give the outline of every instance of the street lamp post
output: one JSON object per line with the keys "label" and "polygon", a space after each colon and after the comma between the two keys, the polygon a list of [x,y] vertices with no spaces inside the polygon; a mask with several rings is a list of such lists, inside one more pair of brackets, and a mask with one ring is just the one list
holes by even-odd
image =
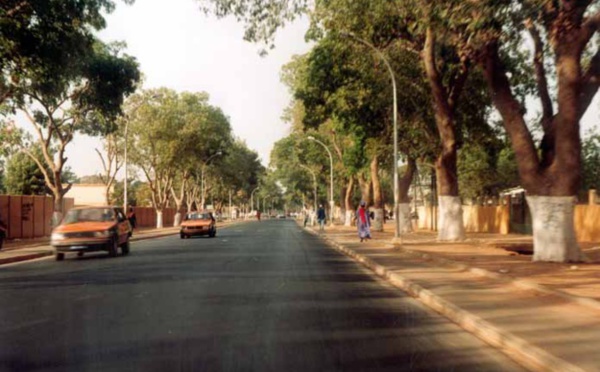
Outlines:
{"label": "street lamp post", "polygon": [[333,215],[334,203],[333,196],[334,198],[333,189],[333,158],[332,154],[329,149],[324,143],[312,136],[308,136],[308,139],[316,142],[323,146],[326,150],[329,156],[330,160],[330,201],[329,199],[330,207],[330,225],[334,226],[333,225]]}
{"label": "street lamp post", "polygon": [[399,188],[398,165],[398,129],[397,118],[398,114],[397,105],[397,88],[395,76],[392,66],[386,57],[383,52],[382,52],[372,44],[365,40],[351,33],[343,32],[342,35],[349,37],[374,50],[379,57],[383,60],[391,76],[393,92],[393,126],[394,162],[393,166],[394,190],[394,205],[395,227],[394,240],[400,240],[400,230],[399,207]]}
{"label": "street lamp post", "polygon": [[212,158],[222,155],[222,153],[219,149],[215,154],[212,155],[203,163],[201,171],[201,179],[202,199],[202,210],[206,209],[205,208],[205,184],[204,186],[205,181],[204,180],[205,168]]}

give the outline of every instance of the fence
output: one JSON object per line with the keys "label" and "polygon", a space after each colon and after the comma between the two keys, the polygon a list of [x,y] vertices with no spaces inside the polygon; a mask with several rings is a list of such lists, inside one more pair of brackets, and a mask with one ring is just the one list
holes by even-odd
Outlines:
{"label": "fence", "polygon": [[[507,205],[489,206],[463,205],[463,220],[466,232],[494,233],[503,234],[514,232],[510,230],[510,207]],[[576,205],[574,212],[574,223],[577,240],[581,242],[600,242],[600,204],[595,203],[586,205]],[[427,206],[417,208],[419,218],[417,223],[418,229],[437,230],[437,207],[432,208]]]}
{"label": "fence", "polygon": [[[137,227],[156,227],[156,213],[153,207],[134,207],[134,211],[136,215]],[[176,212],[176,208],[167,208],[163,210],[163,224],[165,227],[173,225],[174,219]]]}
{"label": "fence", "polygon": [[[27,239],[50,236],[52,227],[51,223],[54,206],[54,202],[52,197],[42,196],[28,196],[0,195],[0,217],[3,223],[7,225],[8,230],[7,237],[10,239]],[[63,211],[66,212],[75,206],[73,198],[63,198]]]}

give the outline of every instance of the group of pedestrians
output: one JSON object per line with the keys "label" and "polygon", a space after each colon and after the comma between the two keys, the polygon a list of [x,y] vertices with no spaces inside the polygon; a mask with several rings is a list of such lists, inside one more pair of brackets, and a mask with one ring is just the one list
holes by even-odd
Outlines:
{"label": "group of pedestrians", "polygon": [[[359,237],[361,242],[368,239],[371,239],[371,234],[370,229],[371,225],[370,220],[372,216],[369,212],[365,201],[361,201],[357,210],[355,214],[356,223]],[[317,220],[319,224],[319,230],[320,232],[324,231],[326,220],[326,213],[324,208],[322,204],[320,204],[317,213]],[[306,226],[308,219],[308,213],[305,215],[304,226]]]}

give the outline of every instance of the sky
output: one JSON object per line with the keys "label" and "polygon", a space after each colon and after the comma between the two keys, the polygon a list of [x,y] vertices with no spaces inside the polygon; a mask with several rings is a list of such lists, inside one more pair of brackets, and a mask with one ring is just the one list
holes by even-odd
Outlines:
{"label": "sky", "polygon": [[[293,55],[306,53],[311,47],[303,40],[309,22],[303,18],[276,33],[276,48],[265,57],[259,56],[261,45],[243,41],[243,25],[232,18],[221,19],[203,14],[195,0],[138,0],[131,6],[117,0],[117,8],[113,13],[106,16],[107,28],[98,34],[104,42],[123,41],[127,44],[126,52],[136,57],[145,77],[144,88],[166,87],[178,91],[207,92],[213,105],[220,107],[230,119],[234,135],[246,141],[247,145],[258,153],[264,165],[268,165],[270,152],[275,142],[289,133],[289,127],[280,119],[291,98],[287,89],[280,81],[281,67],[290,61]],[[68,165],[79,176],[96,174],[102,171],[101,161],[94,150],[103,148],[99,139],[79,135],[67,148]],[[599,93],[581,122],[583,135],[590,127],[598,125],[600,98]],[[122,169],[118,178],[123,179]],[[22,117],[18,122],[25,122]]]}
{"label": "sky", "polygon": [[[199,9],[198,3],[192,0],[138,0],[132,7],[117,1],[117,9],[106,17],[107,27],[98,34],[104,42],[125,41],[127,45],[126,53],[136,56],[145,79],[144,88],[166,87],[177,91],[206,92],[210,95],[210,103],[221,108],[230,119],[234,135],[246,141],[247,145],[258,153],[264,165],[268,165],[270,152],[275,142],[289,133],[289,127],[280,119],[291,98],[287,88],[280,81],[281,67],[292,59],[293,55],[306,53],[311,48],[303,39],[308,26],[308,20],[301,20],[277,32],[276,48],[264,57],[259,56],[261,45],[243,41],[243,25],[231,18],[221,19],[205,15]],[[100,159],[93,149],[102,147],[98,139],[81,136],[67,147],[68,164],[78,176],[96,174],[102,170]]]}

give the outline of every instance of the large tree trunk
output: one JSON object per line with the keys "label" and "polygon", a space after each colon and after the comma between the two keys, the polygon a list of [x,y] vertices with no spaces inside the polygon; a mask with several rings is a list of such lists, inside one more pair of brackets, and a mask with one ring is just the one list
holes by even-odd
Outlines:
{"label": "large tree trunk", "polygon": [[582,109],[579,102],[579,92],[580,66],[575,45],[563,45],[564,50],[557,52],[558,90],[558,103],[559,113],[549,119],[551,104],[545,113],[544,130],[545,134],[541,149],[542,153],[540,159],[532,137],[527,127],[519,101],[513,96],[505,68],[500,59],[497,44],[491,43],[486,50],[484,65],[484,73],[495,106],[503,117],[503,124],[510,137],[516,156],[521,183],[527,192],[527,200],[532,214],[534,247],[533,261],[566,262],[582,261],[584,257],[576,241],[574,229],[574,207],[573,202],[578,189],[581,166],[580,159],[581,151],[579,133],[579,119]]}
{"label": "large tree trunk", "polygon": [[354,207],[352,204],[352,198],[354,191],[354,177],[351,176],[348,181],[348,185],[347,185],[344,199],[345,211],[345,219],[344,226],[352,226],[352,221],[354,214]]}
{"label": "large tree trunk", "polygon": [[438,240],[443,241],[457,241],[465,239],[465,232],[463,218],[463,213],[461,200],[458,194],[458,186],[456,176],[456,149],[444,151],[436,163],[436,171],[439,202],[438,209]]}
{"label": "large tree trunk", "polygon": [[584,257],[577,242],[573,221],[574,217],[574,205],[575,199],[571,197],[547,196],[527,196],[527,201],[532,215],[534,235],[534,247],[543,247],[543,249],[534,249],[533,261],[558,262],[577,262],[582,261]]}
{"label": "large tree trunk", "polygon": [[416,171],[416,161],[410,157],[407,162],[406,171],[399,180],[399,213],[400,229],[400,233],[409,233],[413,232],[410,203],[409,190]]}
{"label": "large tree trunk", "polygon": [[367,178],[366,180],[364,174],[362,174],[357,176],[359,186],[361,193],[361,200],[365,202],[368,205],[366,206],[370,205],[371,199],[371,183]]}
{"label": "large tree trunk", "polygon": [[372,225],[372,230],[380,232],[384,231],[384,213],[382,199],[382,193],[380,181],[379,177],[378,162],[378,157],[376,154],[371,161],[370,168],[373,191],[373,205],[374,219]]}
{"label": "large tree trunk", "polygon": [[164,227],[163,220],[163,211],[159,209],[156,209],[156,228],[160,229]]}
{"label": "large tree trunk", "polygon": [[62,172],[58,171],[53,172],[54,180],[52,187],[50,188],[53,194],[54,200],[53,212],[52,219],[52,227],[57,226],[61,221],[65,213],[64,208],[64,195],[70,190],[70,185],[64,188],[61,182],[61,173]]}
{"label": "large tree trunk", "polygon": [[440,198],[438,214],[440,223],[438,227],[438,241],[453,241],[465,239],[464,224],[462,218],[462,206],[458,197],[457,160],[457,149],[454,116],[456,102],[468,73],[468,69],[463,66],[463,70],[450,90],[445,87],[435,59],[435,52],[436,34],[430,27],[427,31],[425,45],[423,51],[423,60],[432,95],[436,125],[441,141],[441,149],[436,162],[436,170],[438,178],[438,191]]}
{"label": "large tree trunk", "polygon": [[176,213],[174,217],[173,227],[176,227],[180,225],[181,223],[182,216],[181,213],[182,202],[180,201],[176,201]]}
{"label": "large tree trunk", "polygon": [[57,192],[53,192],[54,200],[54,204],[52,218],[52,226],[54,227],[58,225],[62,219],[64,214],[63,208],[63,204],[64,196],[61,190]]}

